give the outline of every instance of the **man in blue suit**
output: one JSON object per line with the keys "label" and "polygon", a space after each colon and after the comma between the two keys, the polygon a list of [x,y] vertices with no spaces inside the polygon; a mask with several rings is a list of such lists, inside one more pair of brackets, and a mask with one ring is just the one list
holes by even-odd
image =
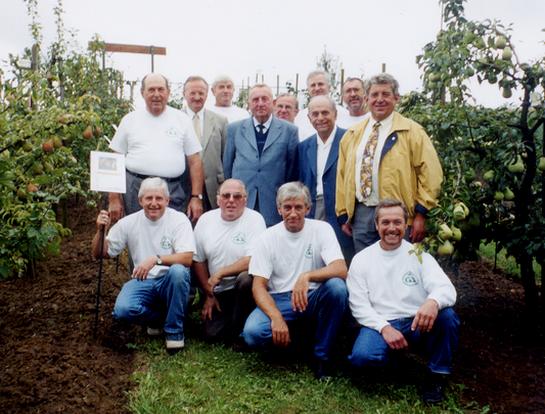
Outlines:
{"label": "man in blue suit", "polygon": [[268,227],[282,221],[276,206],[276,191],[284,183],[297,180],[297,155],[298,135],[296,126],[272,116],[273,108],[273,98],[271,88],[264,84],[257,84],[250,89],[249,96],[249,107],[252,114],[251,118],[229,124],[227,131],[227,142],[223,162],[225,179],[232,178],[240,179],[245,184],[247,191],[247,206],[260,212],[264,218]]}
{"label": "man in blue suit", "polygon": [[336,126],[336,104],[329,96],[319,95],[311,99],[308,106],[308,117],[317,134],[312,135],[300,143],[298,148],[299,180],[309,188],[312,200],[312,207],[309,213],[309,217],[329,222],[334,229],[345,259],[349,263],[354,253],[353,240],[343,233],[337,219],[335,209],[336,178],[339,143],[346,130]]}

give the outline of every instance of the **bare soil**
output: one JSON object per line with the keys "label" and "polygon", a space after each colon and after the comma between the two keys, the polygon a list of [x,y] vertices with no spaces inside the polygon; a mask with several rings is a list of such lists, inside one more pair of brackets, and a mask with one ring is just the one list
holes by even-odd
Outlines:
{"label": "bare soil", "polygon": [[[127,276],[123,266],[116,272],[114,261],[105,261],[99,324],[96,340],[93,335],[95,300],[98,262],[90,258],[90,241],[94,232],[94,212],[79,208],[73,215],[73,235],[65,240],[60,256],[50,258],[39,265],[38,277],[0,281],[0,405],[2,413],[127,413],[127,392],[133,385],[131,375],[136,365],[133,344],[145,340],[140,328],[123,326],[112,322],[111,311],[115,298]],[[459,296],[456,308],[462,320],[461,337],[452,383],[463,384],[462,399],[465,404],[475,401],[478,406],[488,405],[493,413],[545,413],[545,340],[533,325],[525,322],[522,285],[492,271],[488,265],[475,262],[463,263],[458,274],[450,274]]]}

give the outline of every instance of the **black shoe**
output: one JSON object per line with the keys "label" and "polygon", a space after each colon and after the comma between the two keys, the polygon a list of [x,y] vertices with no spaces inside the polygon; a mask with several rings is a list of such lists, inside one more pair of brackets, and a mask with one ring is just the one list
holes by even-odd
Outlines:
{"label": "black shoe", "polygon": [[441,403],[445,399],[444,392],[445,384],[446,382],[444,376],[439,374],[431,374],[428,380],[422,385],[421,393],[422,401],[426,404],[432,405]]}
{"label": "black shoe", "polygon": [[323,360],[315,359],[313,363],[313,367],[314,377],[318,380],[326,380],[333,377],[333,371],[331,363],[327,360]]}

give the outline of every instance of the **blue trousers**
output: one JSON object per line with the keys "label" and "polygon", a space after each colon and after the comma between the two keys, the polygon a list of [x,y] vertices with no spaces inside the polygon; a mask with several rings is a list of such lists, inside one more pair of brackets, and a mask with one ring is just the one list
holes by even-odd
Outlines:
{"label": "blue trousers", "polygon": [[167,339],[174,340],[184,340],[183,326],[187,308],[190,286],[190,270],[184,266],[178,264],[171,266],[168,272],[163,276],[158,278],[141,280],[133,279],[124,284],[115,302],[113,313],[114,318],[144,325],[155,325],[164,323],[164,331]]}
{"label": "blue trousers", "polygon": [[[348,300],[346,285],[343,279],[337,278],[331,278],[320,285],[320,287],[308,292],[308,305],[305,311],[301,312],[293,311],[291,303],[291,292],[272,294],[276,305],[287,323],[300,318],[308,318],[316,327],[314,349],[314,354],[317,359],[328,360],[329,351],[334,340],[346,309]],[[270,344],[272,340],[271,320],[261,309],[256,308],[247,319],[241,336],[249,346],[253,348],[263,347]]]}
{"label": "blue trousers", "polygon": [[[457,346],[458,342],[459,318],[451,307],[440,310],[431,332],[422,333],[418,330],[412,332],[410,328],[414,318],[405,318],[389,321],[392,327],[400,331],[405,337],[410,347],[419,347],[429,359],[428,366],[431,372],[442,374],[450,374],[451,370],[453,353]],[[373,329],[363,326],[356,340],[349,358],[352,365],[358,368],[369,366],[381,366],[387,364],[389,352],[392,352],[380,333]]]}

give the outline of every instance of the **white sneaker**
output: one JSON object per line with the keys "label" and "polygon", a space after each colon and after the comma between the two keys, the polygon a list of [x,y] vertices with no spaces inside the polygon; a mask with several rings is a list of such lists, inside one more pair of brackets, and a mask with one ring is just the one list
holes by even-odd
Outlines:
{"label": "white sneaker", "polygon": [[163,334],[163,330],[160,328],[156,328],[148,326],[146,330],[148,336],[155,337],[160,336]]}
{"label": "white sneaker", "polygon": [[172,355],[180,351],[184,348],[185,345],[184,340],[169,340],[167,339],[165,343],[166,343],[166,349],[168,353]]}

